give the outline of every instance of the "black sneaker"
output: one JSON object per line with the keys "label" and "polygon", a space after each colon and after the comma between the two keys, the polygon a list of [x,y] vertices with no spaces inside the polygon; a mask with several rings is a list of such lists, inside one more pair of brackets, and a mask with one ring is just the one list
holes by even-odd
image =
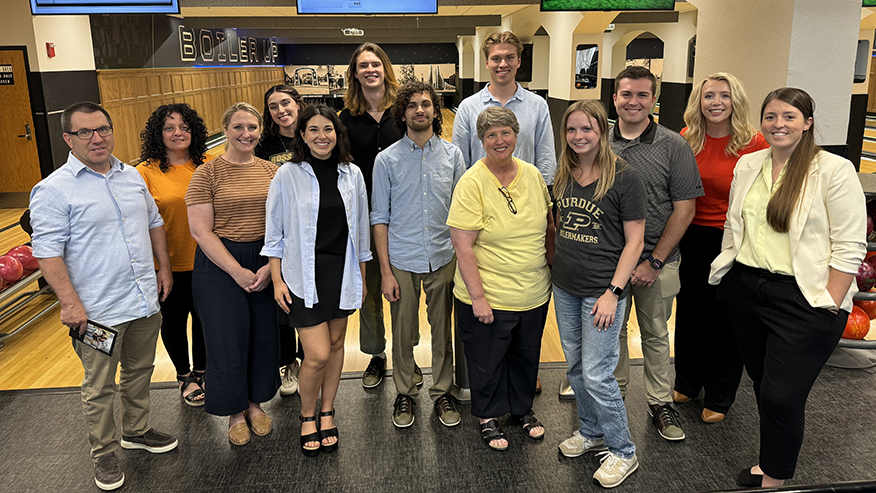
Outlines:
{"label": "black sneaker", "polygon": [[684,439],[685,435],[681,427],[679,420],[679,413],[668,404],[657,405],[653,404],[648,404],[648,410],[649,414],[660,435],[666,440],[675,441],[679,441]]}
{"label": "black sneaker", "polygon": [[406,428],[411,426],[415,419],[413,407],[416,404],[410,396],[399,394],[394,403],[394,407],[392,419],[394,425],[398,428]]}
{"label": "black sneaker", "polygon": [[141,436],[129,437],[123,436],[120,442],[121,447],[125,449],[141,449],[155,454],[167,452],[175,449],[178,445],[178,441],[170,435],[151,429]]}
{"label": "black sneaker", "polygon": [[386,367],[386,358],[382,358],[375,356],[373,356],[366,369],[363,374],[362,382],[363,388],[373,388],[378,386],[383,380]]}
{"label": "black sneaker", "polygon": [[114,451],[98,457],[94,463],[94,479],[96,484],[101,490],[108,491],[115,490],[123,486],[125,478],[124,473],[121,471],[118,458]]}

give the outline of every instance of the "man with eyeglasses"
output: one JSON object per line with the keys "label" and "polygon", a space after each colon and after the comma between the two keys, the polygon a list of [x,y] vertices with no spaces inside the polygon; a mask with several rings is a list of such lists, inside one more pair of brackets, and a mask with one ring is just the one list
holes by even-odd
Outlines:
{"label": "man with eyeglasses", "polygon": [[377,155],[374,166],[371,218],[381,273],[383,294],[390,303],[392,326],[392,348],[393,378],[397,390],[392,419],[397,428],[410,427],[414,421],[414,399],[418,393],[415,377],[414,345],[417,337],[421,283],[426,296],[428,319],[431,329],[433,383],[429,394],[440,422],[447,427],[459,424],[461,417],[450,394],[453,384],[452,324],[453,281],[456,265],[447,219],[454,188],[465,170],[462,154],[456,146],[440,138],[442,127],[440,99],[430,85],[416,81],[401,86],[391,110],[400,133],[405,132],[401,139]]}
{"label": "man with eyeglasses", "polygon": [[[61,116],[63,138],[71,149],[67,162],[33,188],[30,201],[33,248],[43,274],[61,302],[61,323],[82,336],[91,321],[113,327],[118,333],[114,350],[108,355],[74,339],[74,348],[83,366],[82,401],[94,465],[95,484],[103,490],[113,490],[123,486],[125,477],[116,454],[119,447],[161,453],[173,450],[179,443],[174,437],[150,428],[148,421],[150,408],[149,390],[160,323],[159,296],[164,300],[172,287],[171,267],[162,218],[139,173],[112,156],[114,146],[112,120],[106,110],[92,102],[81,102],[68,107]],[[122,408],[122,439],[118,442],[113,414],[116,371],[121,364],[119,395]],[[153,256],[160,270],[154,271]]]}

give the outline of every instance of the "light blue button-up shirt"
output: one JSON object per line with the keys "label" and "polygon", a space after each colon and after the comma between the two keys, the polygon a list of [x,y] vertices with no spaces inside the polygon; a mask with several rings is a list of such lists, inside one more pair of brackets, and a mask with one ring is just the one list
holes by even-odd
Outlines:
{"label": "light blue button-up shirt", "polygon": [[77,159],[71,152],[66,163],[32,189],[30,203],[34,255],[38,258],[61,257],[67,269],[70,280],[90,319],[109,326],[153,315],[159,311],[158,292],[149,230],[164,226],[159,211],[140,174],[133,168],[112,157],[110,170],[105,175],[95,172]]}
{"label": "light blue button-up shirt", "polygon": [[[303,299],[306,307],[311,308],[319,301],[316,291],[315,250],[320,195],[319,184],[309,162],[288,163],[280,167],[271,183],[267,200],[265,243],[260,255],[281,259],[281,269],[285,283],[296,296]],[[348,237],[341,290],[340,308],[349,310],[361,308],[363,285],[359,263],[371,260],[369,214],[365,184],[361,171],[355,164],[346,165],[338,164],[338,186],[345,208],[345,217],[348,228]]]}
{"label": "light blue button-up shirt", "polygon": [[[517,82],[517,90],[504,106],[514,112],[520,126],[514,156],[524,161],[534,164],[540,171],[547,185],[552,185],[557,164],[553,130],[547,103],[543,98],[523,88]],[[453,128],[452,143],[461,149],[467,169],[486,156],[482,143],[477,137],[477,118],[486,107],[503,105],[489,93],[489,83],[485,88],[462,101],[455,117]]]}
{"label": "light blue button-up shirt", "polygon": [[461,151],[454,145],[434,135],[422,149],[406,135],[401,139],[377,155],[373,173],[371,224],[388,224],[388,247],[390,264],[401,270],[416,273],[427,273],[438,269],[451,261],[454,253],[451,244],[449,228],[446,224],[453,190],[466,169]]}

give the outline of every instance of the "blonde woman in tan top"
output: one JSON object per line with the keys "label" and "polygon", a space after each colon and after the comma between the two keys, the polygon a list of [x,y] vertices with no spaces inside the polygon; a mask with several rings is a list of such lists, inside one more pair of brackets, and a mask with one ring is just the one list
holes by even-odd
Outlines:
{"label": "blonde woman in tan top", "polygon": [[272,281],[267,260],[259,254],[264,242],[266,201],[270,183],[277,169],[272,163],[255,157],[253,152],[259,140],[262,124],[260,113],[248,103],[235,103],[223,114],[223,126],[227,142],[226,152],[195,170],[186,197],[191,232],[198,244],[192,280],[195,307],[202,321],[207,351],[210,394],[204,409],[211,414],[229,417],[229,440],[236,445],[244,445],[250,441],[250,425],[253,433],[262,437],[271,431],[272,423],[259,404],[273,398],[280,384],[278,365],[278,322],[271,291],[264,288]]}

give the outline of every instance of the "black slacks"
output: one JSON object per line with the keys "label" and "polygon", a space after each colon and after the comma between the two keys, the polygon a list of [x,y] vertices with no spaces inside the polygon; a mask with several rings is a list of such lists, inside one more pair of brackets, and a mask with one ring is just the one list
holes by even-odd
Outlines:
{"label": "black slacks", "polygon": [[[192,283],[196,308],[203,324],[207,353],[207,360],[209,397],[204,408],[208,413],[221,416],[236,414],[247,409],[250,401],[258,403],[265,402],[274,397],[280,385],[277,309],[270,286],[262,291],[249,293],[237,285],[233,278],[217,266],[198,248],[196,252]],[[264,242],[238,242],[222,239],[224,245],[241,266],[255,272],[268,262],[259,254]]]}
{"label": "black slacks", "polygon": [[759,464],[764,473],[776,479],[790,479],[794,473],[804,434],[805,405],[810,391],[818,375],[841,337],[849,314],[841,309],[837,315],[826,309],[812,307],[804,297],[793,277],[746,266],[737,262],[721,281],[718,290],[718,298],[728,311],[737,334],[746,370],[753,382],[760,415],[760,453]]}
{"label": "black slacks", "polygon": [[675,357],[676,374],[674,388],[678,393],[695,398],[704,389],[704,407],[715,412],[726,413],[733,404],[742,375],[743,363],[733,326],[726,312],[717,299],[717,286],[708,285],[710,264],[720,254],[723,229],[704,226],[690,225],[680,243],[680,248],[683,259],[680,264],[679,273],[681,289],[676,298]]}
{"label": "black slacks", "polygon": [[470,383],[472,415],[481,418],[493,418],[507,414],[524,415],[532,408],[538,372],[542,336],[547,315],[549,301],[538,307],[525,311],[507,311],[493,309],[494,321],[490,324],[483,324],[474,316],[472,306],[455,299],[454,304],[457,327],[464,346]]}
{"label": "black slacks", "polygon": [[[191,370],[205,371],[206,367],[206,354],[204,338],[201,321],[194,307],[192,292],[192,271],[172,272],[173,286],[165,301],[160,302],[162,318],[162,323],[160,331],[162,340],[169,357],[174,365],[177,375],[185,375]],[[191,367],[189,357],[189,349],[187,333],[187,324],[189,313],[192,318]]]}

